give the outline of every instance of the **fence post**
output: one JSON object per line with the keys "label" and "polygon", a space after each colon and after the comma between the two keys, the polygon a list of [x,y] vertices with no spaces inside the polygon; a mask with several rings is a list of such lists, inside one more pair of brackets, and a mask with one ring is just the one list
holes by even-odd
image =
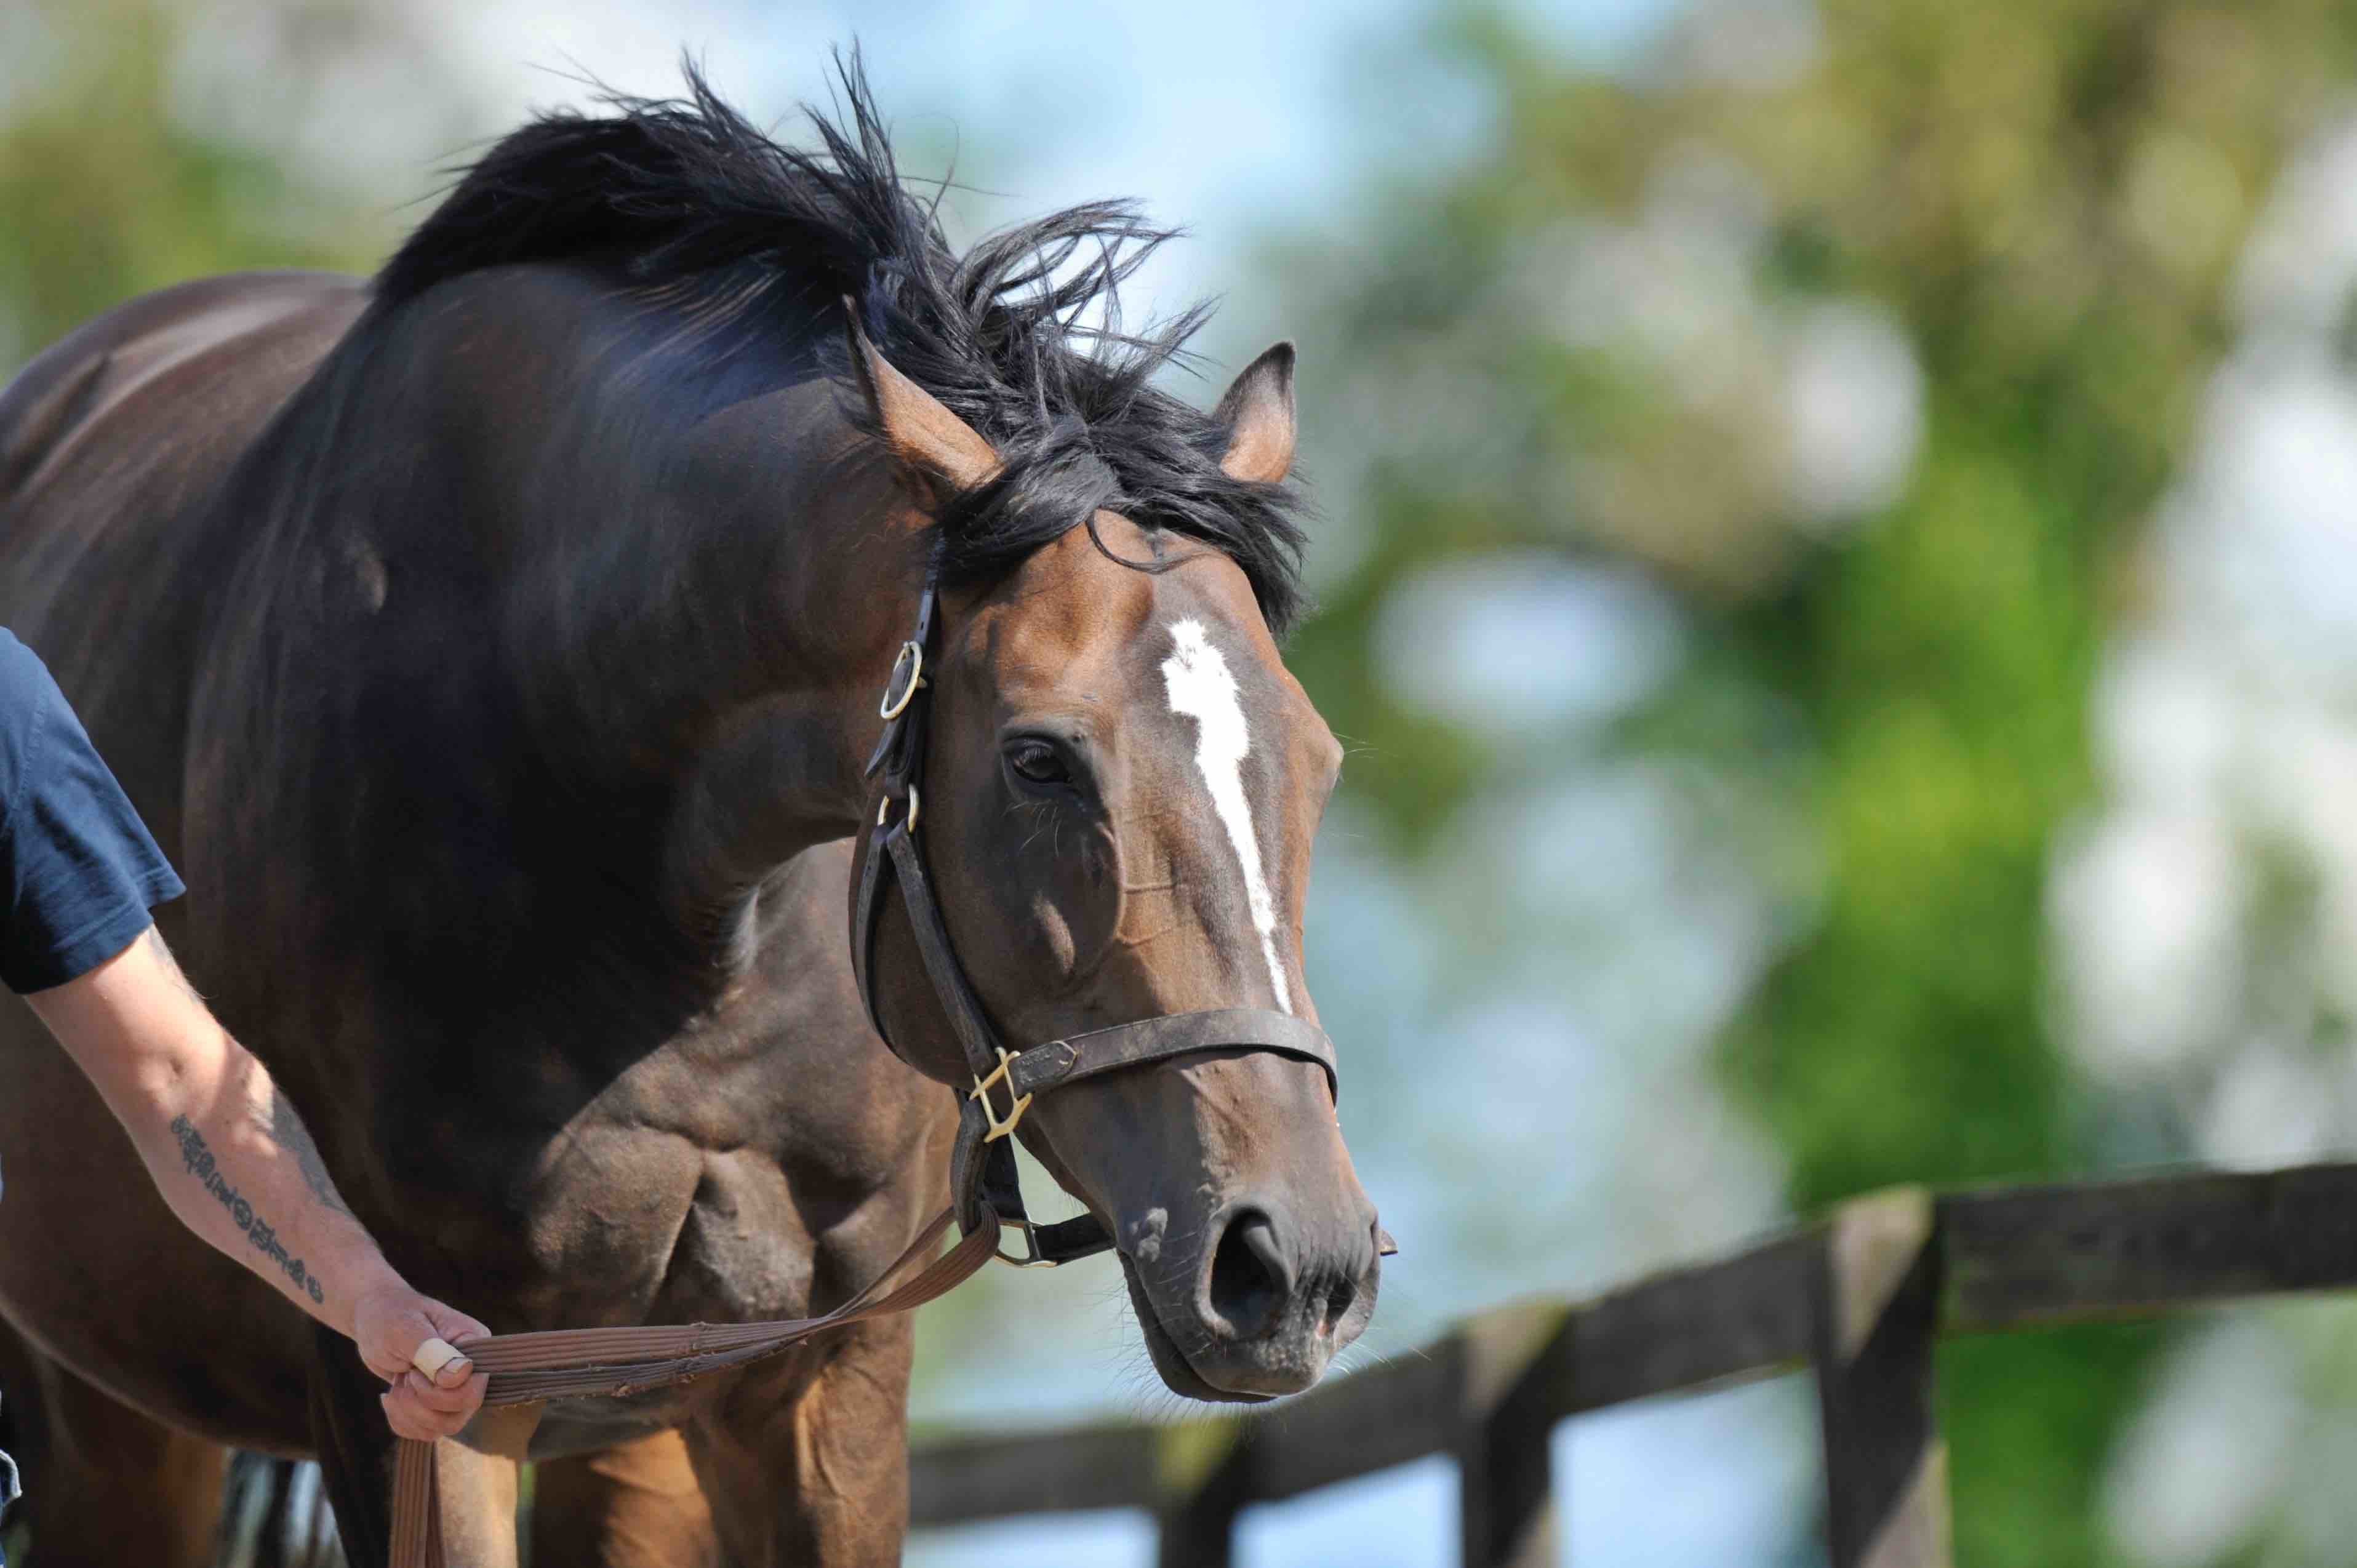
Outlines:
{"label": "fence post", "polygon": [[1451,1338],[1458,1391],[1456,1457],[1459,1471],[1461,1563],[1464,1568],[1553,1568],[1557,1560],[1550,1445],[1554,1418],[1540,1357],[1566,1321],[1559,1304],[1521,1304],[1483,1314],[1462,1324]]}
{"label": "fence post", "polygon": [[1232,1562],[1235,1520],[1248,1497],[1254,1443],[1253,1427],[1246,1422],[1201,1423],[1194,1431],[1175,1427],[1164,1444],[1165,1487],[1172,1498],[1158,1513],[1157,1568],[1228,1568]]}
{"label": "fence post", "polygon": [[1843,1204],[1824,1227],[1824,1257],[1813,1294],[1813,1349],[1820,1394],[1828,1504],[1828,1541],[1832,1568],[1952,1568],[1946,1451],[1936,1426],[1933,1361],[1941,1280],[1933,1199],[1923,1188],[1900,1188]]}

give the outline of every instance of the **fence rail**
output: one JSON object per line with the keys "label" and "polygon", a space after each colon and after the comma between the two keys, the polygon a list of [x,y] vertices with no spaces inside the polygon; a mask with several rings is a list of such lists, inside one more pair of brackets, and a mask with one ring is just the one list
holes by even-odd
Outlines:
{"label": "fence rail", "polygon": [[1946,1568],[1950,1562],[1945,1450],[1934,1423],[1932,1349],[1939,1337],[2025,1330],[2070,1321],[2144,1316],[2209,1302],[2357,1285],[2357,1164],[2331,1164],[2252,1174],[2182,1173],[2110,1182],[1952,1191],[1901,1187],[1844,1202],[1821,1219],[1731,1256],[1657,1274],[1589,1300],[1520,1302],[1466,1319],[1427,1351],[1345,1376],[1285,1406],[1281,1424],[1223,1417],[1164,1427],[1115,1423],[1040,1434],[951,1435],[924,1443],[914,1455],[913,1522],[929,1527],[1079,1509],[1144,1509],[1157,1519],[1161,1568],[1223,1568],[1240,1510],[1437,1454],[1451,1455],[1460,1469],[1460,1537],[1465,1568],[1532,1568],[1556,1561],[1548,1437],[1560,1419],[1639,1398],[1814,1366],[1823,1420],[1829,1545],[1834,1568]]}

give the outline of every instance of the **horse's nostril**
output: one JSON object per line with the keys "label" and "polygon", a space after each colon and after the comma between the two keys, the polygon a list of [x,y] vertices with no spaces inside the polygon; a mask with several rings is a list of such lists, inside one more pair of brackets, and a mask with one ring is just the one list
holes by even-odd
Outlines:
{"label": "horse's nostril", "polygon": [[1214,1253],[1210,1282],[1210,1304],[1215,1315],[1237,1338],[1254,1338],[1271,1329],[1291,1290],[1291,1271],[1268,1217],[1250,1209],[1238,1215],[1222,1237]]}

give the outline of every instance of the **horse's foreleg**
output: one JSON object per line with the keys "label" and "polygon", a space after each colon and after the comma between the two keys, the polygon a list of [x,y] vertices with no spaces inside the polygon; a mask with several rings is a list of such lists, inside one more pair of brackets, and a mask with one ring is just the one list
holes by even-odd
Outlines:
{"label": "horse's foreleg", "polygon": [[746,1376],[717,1406],[686,1428],[687,1446],[732,1568],[785,1568],[789,1564],[824,1563],[829,1568],[887,1568],[899,1563],[908,1514],[906,1401],[913,1343],[912,1321],[899,1316],[831,1332]]}
{"label": "horse's foreleg", "polygon": [[377,1396],[384,1385],[361,1363],[353,1347],[331,1330],[317,1326],[309,1370],[308,1408],[314,1448],[321,1469],[322,1484],[335,1515],[339,1542],[351,1568],[382,1568],[389,1562],[394,1442]]}
{"label": "horse's foreleg", "polygon": [[204,1439],[173,1430],[116,1401],[32,1348],[0,1323],[0,1389],[9,1404],[13,1453],[24,1466],[31,1566],[88,1564],[97,1568],[203,1568],[211,1558],[229,1451]]}
{"label": "horse's foreleg", "polygon": [[678,1432],[668,1430],[598,1453],[536,1465],[531,1534],[533,1563],[587,1568],[716,1568],[721,1560],[712,1516]]}
{"label": "horse's foreleg", "polygon": [[540,1421],[541,1406],[526,1404],[482,1411],[468,1427],[466,1444],[447,1440],[437,1444],[438,1500],[447,1563],[466,1568],[517,1568],[520,1562],[517,1517],[520,1476],[532,1436]]}

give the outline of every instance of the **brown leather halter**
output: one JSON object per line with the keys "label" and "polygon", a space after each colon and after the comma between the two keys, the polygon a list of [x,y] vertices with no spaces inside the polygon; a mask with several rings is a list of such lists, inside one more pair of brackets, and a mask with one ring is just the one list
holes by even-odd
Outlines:
{"label": "brown leather halter", "polygon": [[[1009,1136],[1036,1096],[1089,1078],[1212,1049],[1267,1050],[1317,1063],[1336,1088],[1334,1047],[1321,1029],[1290,1015],[1257,1008],[1213,1009],[1156,1016],[1046,1042],[1016,1053],[1006,1048],[956,958],[916,843],[929,710],[923,670],[937,616],[938,590],[930,572],[912,635],[895,661],[880,707],[887,726],[866,773],[878,781],[878,803],[855,910],[851,942],[861,992],[878,1033],[902,1059],[873,1005],[873,952],[884,866],[890,866],[929,977],[963,1049],[974,1082],[961,1101],[961,1124],[951,1160],[952,1209],[935,1218],[905,1252],[848,1302],[818,1317],[748,1324],[593,1328],[490,1336],[460,1347],[489,1379],[486,1407],[564,1398],[622,1394],[678,1383],[763,1359],[827,1328],[915,1308],[952,1290],[996,1256],[1019,1266],[1050,1266],[1107,1249],[1113,1240],[1092,1214],[1041,1227],[1027,1218]],[[391,1552],[393,1568],[445,1568],[435,1444],[403,1439],[397,1450]],[[895,1289],[885,1283],[937,1247],[953,1216],[963,1239]],[[1015,1258],[998,1249],[1003,1224],[1023,1231],[1028,1255]],[[1005,1095],[1006,1112],[999,1115],[992,1095]]]}
{"label": "brown leather halter", "polygon": [[[970,1234],[985,1223],[985,1211],[1024,1234],[1026,1256],[997,1255],[1017,1266],[1052,1266],[1105,1250],[1114,1243],[1103,1224],[1088,1213],[1057,1224],[1035,1225],[1027,1216],[1010,1136],[1037,1095],[1097,1076],[1218,1048],[1269,1051],[1315,1063],[1325,1071],[1330,1093],[1338,1089],[1334,1047],[1322,1029],[1289,1014],[1258,1008],[1222,1008],[1158,1015],[1056,1039],[1017,1052],[1006,1048],[957,960],[915,835],[921,814],[920,785],[929,732],[930,688],[924,673],[937,617],[938,587],[930,570],[912,633],[897,658],[878,709],[887,725],[865,773],[877,783],[878,799],[853,916],[852,948],[860,991],[878,1036],[905,1061],[910,1059],[886,1029],[874,998],[874,950],[887,868],[907,910],[921,962],[965,1055],[972,1087],[963,1094],[951,1168],[952,1201],[962,1230]],[[1003,1115],[992,1096],[1004,1095]]]}

